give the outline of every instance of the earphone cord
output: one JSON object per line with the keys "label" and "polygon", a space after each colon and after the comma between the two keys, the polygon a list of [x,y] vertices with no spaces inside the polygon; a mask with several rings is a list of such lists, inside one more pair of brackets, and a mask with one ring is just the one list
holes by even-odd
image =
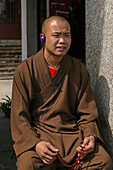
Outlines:
{"label": "earphone cord", "polygon": [[[68,165],[64,163],[58,153],[57,152],[57,156],[59,160],[62,165],[68,167],[72,167],[76,165],[75,170],[77,170],[78,167],[79,169],[80,170],[81,170],[80,160],[81,154],[82,156],[83,146],[81,150],[81,151],[75,163],[71,165]],[[53,169],[55,170],[55,166],[53,162]]]}

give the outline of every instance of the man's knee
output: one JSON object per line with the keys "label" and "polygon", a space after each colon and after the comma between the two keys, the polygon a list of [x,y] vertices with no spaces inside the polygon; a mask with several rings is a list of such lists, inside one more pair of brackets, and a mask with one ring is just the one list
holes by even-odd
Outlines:
{"label": "man's knee", "polygon": [[94,152],[93,151],[90,155],[89,153],[86,157],[84,157],[82,164],[82,169],[95,170],[93,169],[98,170],[100,169],[105,170],[112,170],[112,161],[109,155],[101,145],[100,143],[96,143],[95,149]]}
{"label": "man's knee", "polygon": [[41,166],[42,168],[43,164],[41,160],[38,156],[35,151],[27,151],[25,152],[18,157],[17,160],[17,169],[20,170],[29,170],[42,169]]}
{"label": "man's knee", "polygon": [[112,170],[112,161],[111,157],[107,154],[105,154],[104,157],[103,162],[103,166],[105,170]]}
{"label": "man's knee", "polygon": [[101,163],[102,161],[102,169],[105,170],[112,170],[112,160],[108,153],[106,151],[101,145],[101,144],[98,143],[97,146],[98,149],[96,155],[98,159],[98,161],[99,159]]}

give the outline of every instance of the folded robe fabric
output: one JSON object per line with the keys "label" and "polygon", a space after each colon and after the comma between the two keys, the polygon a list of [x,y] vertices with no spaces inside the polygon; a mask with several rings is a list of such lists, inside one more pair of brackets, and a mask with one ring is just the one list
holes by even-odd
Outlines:
{"label": "folded robe fabric", "polygon": [[98,139],[102,140],[97,126],[97,122],[98,114],[97,109],[90,85],[90,78],[88,72],[83,64],[78,60],[66,54],[61,60],[59,69],[56,72],[53,78],[51,78],[47,63],[44,57],[43,48],[35,55],[30,57],[17,67],[14,76],[12,97],[11,120],[11,129],[12,135],[14,142],[14,148],[17,156],[30,149],[38,143],[43,140],[49,142],[57,148],[59,149],[59,153],[62,158],[66,163],[70,163],[76,154],[76,147],[80,145],[84,138],[92,134],[96,135]]}

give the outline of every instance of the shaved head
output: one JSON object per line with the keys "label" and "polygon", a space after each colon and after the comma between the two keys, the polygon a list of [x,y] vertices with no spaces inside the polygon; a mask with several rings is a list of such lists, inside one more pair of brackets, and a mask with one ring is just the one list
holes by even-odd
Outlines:
{"label": "shaved head", "polygon": [[51,63],[52,65],[56,65],[61,61],[62,57],[66,54],[70,47],[71,41],[71,34],[70,25],[66,19],[60,16],[52,16],[48,18],[44,21],[44,22],[42,26],[42,34],[45,34],[44,52],[44,56],[47,62],[47,63]]}
{"label": "shaved head", "polygon": [[[58,21],[58,22],[67,22],[69,24],[68,21],[66,19],[60,16],[52,16],[46,19],[46,20],[43,22],[43,25],[42,25],[42,33],[46,34],[46,31],[47,31],[48,27],[49,24],[51,24],[52,22],[54,22],[54,21]],[[69,26],[70,26],[70,25]]]}

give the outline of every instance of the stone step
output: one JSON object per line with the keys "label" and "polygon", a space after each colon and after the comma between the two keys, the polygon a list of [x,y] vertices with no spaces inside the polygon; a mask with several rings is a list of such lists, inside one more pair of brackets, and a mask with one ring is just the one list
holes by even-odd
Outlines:
{"label": "stone step", "polygon": [[1,74],[0,72],[0,80],[9,80],[13,79],[14,72],[12,73],[5,72]]}
{"label": "stone step", "polygon": [[1,77],[0,75],[0,80],[13,80],[13,75],[6,75],[4,76]]}
{"label": "stone step", "polygon": [[0,51],[0,56],[5,55],[21,55],[22,51],[20,50],[18,51]]}
{"label": "stone step", "polygon": [[0,41],[0,80],[8,80],[13,79],[13,75],[16,68],[22,61],[22,50],[21,41]]}
{"label": "stone step", "polygon": [[11,55],[5,54],[1,56],[0,55],[0,60],[6,59],[9,58],[7,59],[16,58],[22,59],[22,55],[21,54],[19,55]]}
{"label": "stone step", "polygon": [[5,57],[0,58],[0,63],[6,63],[4,62],[8,63],[7,62],[17,61],[21,61],[21,57],[19,56],[17,57],[13,57],[9,58],[7,57],[3,58]]}
{"label": "stone step", "polygon": [[0,74],[6,72],[10,73],[13,72],[14,74],[14,72],[16,68],[17,67],[12,66],[14,67],[8,67],[0,68]]}
{"label": "stone step", "polygon": [[13,66],[13,63],[7,63],[10,64],[4,67],[3,66],[2,64],[2,68],[0,65],[0,80],[9,80],[13,79],[13,77],[16,67],[20,64],[18,63],[17,62],[15,66],[15,62]]}
{"label": "stone step", "polygon": [[11,63],[13,62],[9,63],[11,62],[7,63],[9,62],[5,63],[1,63],[0,61],[0,68],[4,68],[13,67],[17,67],[21,62],[20,63],[16,62],[18,63],[15,62]]}
{"label": "stone step", "polygon": [[18,63],[19,65],[21,62],[21,60],[15,60],[9,61],[11,60],[3,61],[5,60],[1,61],[0,62],[1,68],[3,64],[4,67],[4,63],[6,65],[7,64],[11,64],[9,63],[16,64]]}
{"label": "stone step", "polygon": [[20,46],[21,47],[23,45],[19,44],[6,44],[8,43],[1,44],[0,42],[0,47],[7,47],[11,46],[9,47]]}
{"label": "stone step", "polygon": [[19,51],[17,50],[22,51],[22,48],[20,47],[0,47],[0,52],[5,51],[12,51],[10,50]]}
{"label": "stone step", "polygon": [[9,44],[5,43],[7,44],[0,44],[0,47],[21,47],[23,45],[19,44]]}

